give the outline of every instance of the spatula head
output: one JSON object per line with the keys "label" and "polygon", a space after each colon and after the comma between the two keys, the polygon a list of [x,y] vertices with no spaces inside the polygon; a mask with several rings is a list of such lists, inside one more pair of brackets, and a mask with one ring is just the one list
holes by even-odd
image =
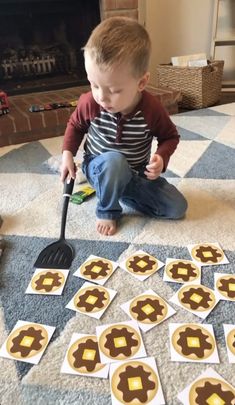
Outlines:
{"label": "spatula head", "polygon": [[63,239],[58,241],[51,244],[41,251],[34,265],[37,268],[64,269],[69,269],[71,265],[74,256],[74,252],[72,246]]}

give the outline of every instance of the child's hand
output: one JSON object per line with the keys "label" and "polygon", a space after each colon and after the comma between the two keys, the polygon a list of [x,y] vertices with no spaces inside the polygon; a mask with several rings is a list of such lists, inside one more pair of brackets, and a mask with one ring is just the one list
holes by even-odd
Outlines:
{"label": "child's hand", "polygon": [[60,178],[63,183],[66,178],[66,177],[75,179],[76,175],[75,167],[74,162],[73,156],[71,152],[65,150],[62,155],[61,174]]}
{"label": "child's hand", "polygon": [[159,177],[163,169],[164,165],[163,159],[160,155],[156,154],[154,154],[151,158],[149,164],[145,166],[147,170],[144,173],[149,180],[154,180]]}

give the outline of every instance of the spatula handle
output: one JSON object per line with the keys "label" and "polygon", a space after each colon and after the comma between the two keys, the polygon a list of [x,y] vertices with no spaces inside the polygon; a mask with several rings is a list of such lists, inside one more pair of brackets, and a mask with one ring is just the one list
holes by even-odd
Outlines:
{"label": "spatula handle", "polygon": [[64,188],[63,195],[64,197],[69,196],[69,198],[72,194],[73,189],[74,185],[74,180],[75,179],[71,178],[67,181],[67,178],[64,183]]}
{"label": "spatula handle", "polygon": [[62,210],[61,227],[60,239],[65,238],[65,227],[66,223],[68,206],[70,198],[71,195],[73,190],[74,184],[74,179],[70,178],[69,183],[66,178],[64,185],[63,197],[64,197]]}

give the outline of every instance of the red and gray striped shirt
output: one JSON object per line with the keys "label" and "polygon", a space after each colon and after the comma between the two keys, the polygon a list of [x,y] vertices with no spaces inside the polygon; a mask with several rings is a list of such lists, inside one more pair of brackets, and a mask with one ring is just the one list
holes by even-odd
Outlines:
{"label": "red and gray striped shirt", "polygon": [[86,133],[87,135],[84,146],[85,153],[93,155],[99,155],[108,151],[117,151],[124,154],[130,166],[134,169],[147,164],[150,157],[152,140],[157,138],[158,144],[156,153],[162,156],[164,163],[164,171],[166,168],[170,157],[175,150],[179,141],[179,135],[167,112],[157,98],[146,91],[143,91],[141,100],[131,114],[123,116],[119,113],[111,113],[105,110],[94,101],[91,91],[82,95],[79,100],[76,108],[69,119],[65,133],[63,145],[63,150],[69,150],[75,156],[80,145]]}

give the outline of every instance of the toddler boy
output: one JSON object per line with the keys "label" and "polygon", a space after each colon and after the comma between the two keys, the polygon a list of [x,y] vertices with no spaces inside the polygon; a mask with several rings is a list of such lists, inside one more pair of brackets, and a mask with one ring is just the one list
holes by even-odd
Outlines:
{"label": "toddler boy", "polygon": [[[90,184],[95,188],[98,201],[96,209],[97,223],[97,231],[104,235],[113,235],[117,228],[117,221],[121,216],[122,211],[121,202],[149,216],[158,218],[177,219],[184,216],[187,206],[187,202],[181,193],[172,185],[159,175],[166,170],[170,157],[175,150],[179,141],[179,134],[164,108],[159,101],[145,90],[149,77],[148,69],[151,47],[150,39],[145,28],[136,21],[125,17],[112,17],[101,22],[93,31],[84,48],[85,67],[91,87],[91,91],[81,96],[77,106],[70,118],[64,136],[61,173],[61,180],[64,181],[67,176],[75,178],[75,172],[73,159],[86,133],[87,134],[84,146],[84,159],[81,167]],[[156,152],[151,156],[151,145],[153,139],[157,139],[158,143]]]}

